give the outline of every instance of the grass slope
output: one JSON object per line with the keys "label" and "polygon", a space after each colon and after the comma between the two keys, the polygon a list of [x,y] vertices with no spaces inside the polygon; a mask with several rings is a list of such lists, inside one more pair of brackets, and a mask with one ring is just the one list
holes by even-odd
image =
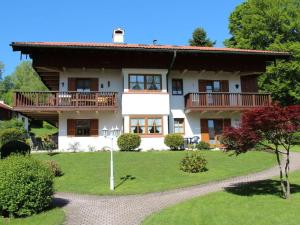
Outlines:
{"label": "grass slope", "polygon": [[185,173],[179,170],[179,162],[186,154],[186,152],[176,152],[167,151],[163,152],[117,152],[114,154],[115,158],[115,182],[116,188],[114,192],[109,191],[109,152],[79,153],[62,153],[51,156],[44,154],[36,154],[33,156],[41,159],[54,160],[60,164],[64,173],[62,177],[56,178],[55,183],[56,190],[60,192],[72,192],[103,195],[108,194],[131,194],[153,192],[166,190],[199,184],[245,174],[265,169],[275,165],[275,156],[268,153],[260,152],[252,152],[238,156],[230,156],[222,152],[216,151],[204,151],[203,154],[208,161],[208,171],[203,173],[193,174]]}
{"label": "grass slope", "polygon": [[292,195],[289,200],[285,200],[279,197],[281,192],[279,188],[280,186],[278,180],[268,180],[245,185],[241,187],[228,189],[225,191],[212,194],[203,197],[199,197],[174,206],[152,215],[145,220],[143,225],[241,225],[298,225],[300,221],[300,216],[299,212],[300,206],[300,172],[292,174],[291,178],[292,188]]}
{"label": "grass slope", "polygon": [[65,218],[63,210],[59,208],[55,208],[48,211],[43,212],[39,214],[35,215],[25,218],[9,219],[5,219],[0,217],[0,225],[8,225],[6,224],[13,225],[62,225],[64,221],[64,217]]}

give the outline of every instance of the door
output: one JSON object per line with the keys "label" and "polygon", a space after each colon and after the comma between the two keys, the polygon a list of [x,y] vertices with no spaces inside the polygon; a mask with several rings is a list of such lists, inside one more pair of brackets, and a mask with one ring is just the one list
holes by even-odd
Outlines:
{"label": "door", "polygon": [[208,93],[206,95],[202,94],[200,94],[199,100],[202,105],[219,106],[225,105],[229,104],[229,96],[225,94],[225,95],[219,92],[229,92],[229,81],[227,80],[199,80],[198,82],[199,92],[204,92]]}
{"label": "door", "polygon": [[256,93],[258,92],[257,75],[249,75],[247,76],[242,76],[241,79],[241,92],[244,93],[242,96],[242,105],[245,106],[249,105],[253,105],[253,99],[251,94],[245,94],[246,93]]}
{"label": "door", "polygon": [[220,138],[223,132],[224,128],[230,126],[231,124],[231,119],[226,119],[228,118],[224,119],[202,119],[200,120],[201,130],[201,141],[204,141],[212,145],[220,146]]}

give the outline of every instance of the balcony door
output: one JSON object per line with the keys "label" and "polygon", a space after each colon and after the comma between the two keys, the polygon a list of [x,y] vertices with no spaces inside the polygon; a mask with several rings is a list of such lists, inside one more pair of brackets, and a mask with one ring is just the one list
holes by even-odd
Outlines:
{"label": "balcony door", "polygon": [[241,76],[241,92],[244,93],[241,97],[243,107],[244,106],[250,106],[254,105],[254,101],[255,101],[250,93],[256,93],[258,92],[257,75],[249,75],[247,76]]}
{"label": "balcony door", "polygon": [[219,92],[229,92],[229,84],[228,80],[199,80],[198,82],[199,92],[205,92],[208,94],[202,94],[198,97],[200,97],[199,101],[202,103],[205,103],[205,105],[213,106],[216,105],[216,106],[225,104],[229,104],[229,97],[228,95],[222,96],[223,95]]}

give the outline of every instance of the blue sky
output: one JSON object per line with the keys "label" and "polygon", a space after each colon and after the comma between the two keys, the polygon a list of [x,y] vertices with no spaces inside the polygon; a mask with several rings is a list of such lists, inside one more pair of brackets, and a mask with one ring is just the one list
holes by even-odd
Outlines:
{"label": "blue sky", "polygon": [[243,0],[172,0],[168,1],[158,0],[139,0],[115,0],[113,1],[103,0],[1,0],[0,5],[0,19],[1,23],[0,40],[0,59],[5,65],[5,75],[10,74],[20,62],[20,54],[12,51],[9,45],[12,41],[73,41],[96,42],[111,42],[112,30],[117,27],[121,27],[125,29],[125,43],[134,43],[151,44],[153,39],[157,39],[159,44],[163,44],[186,45],[194,29],[199,26],[204,27],[210,38],[217,41],[216,47],[223,46],[223,40],[229,36],[228,31],[228,17],[235,7],[240,4]]}

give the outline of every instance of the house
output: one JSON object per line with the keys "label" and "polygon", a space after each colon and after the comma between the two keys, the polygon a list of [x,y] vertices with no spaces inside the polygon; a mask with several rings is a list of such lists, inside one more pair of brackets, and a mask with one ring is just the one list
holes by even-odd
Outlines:
{"label": "house", "polygon": [[24,128],[28,131],[29,126],[29,122],[27,117],[21,113],[16,111],[10,106],[4,103],[5,102],[0,100],[0,121],[3,120],[9,120],[15,118],[17,118],[23,121],[24,125]]}
{"label": "house", "polygon": [[141,148],[145,150],[150,149],[166,149],[164,142],[164,135],[171,133],[179,133],[188,139],[196,135],[202,140],[215,145],[219,145],[219,138],[225,126],[236,126],[239,122],[241,113],[245,110],[257,107],[264,107],[270,105],[271,101],[270,93],[258,93],[257,80],[258,75],[265,71],[266,65],[278,59],[286,59],[290,57],[289,53],[283,52],[222,48],[164,45],[124,44],[124,32],[121,28],[113,31],[113,43],[34,42],[11,42],[13,51],[19,51],[32,59],[34,68],[50,91],[46,92],[15,92],[14,101],[14,108],[19,111],[36,119],[46,120],[57,125],[59,129],[59,150],[66,150],[75,144],[82,150],[86,150],[90,147],[102,149],[110,145],[101,132],[103,128],[119,127],[124,133],[138,133],[142,139]]}

